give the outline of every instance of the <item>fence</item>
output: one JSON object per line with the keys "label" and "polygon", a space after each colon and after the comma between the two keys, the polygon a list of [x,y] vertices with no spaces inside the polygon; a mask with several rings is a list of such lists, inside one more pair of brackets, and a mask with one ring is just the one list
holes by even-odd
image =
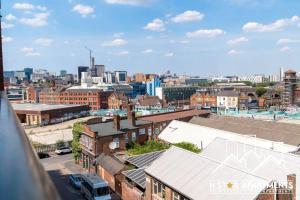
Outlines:
{"label": "fence", "polygon": [[[37,153],[38,152],[48,152],[46,153],[50,152],[54,152],[56,150],[57,146],[56,144],[52,144],[46,145],[41,144],[37,145],[34,145],[34,147]],[[69,142],[65,142],[65,146],[71,146],[71,141]]]}

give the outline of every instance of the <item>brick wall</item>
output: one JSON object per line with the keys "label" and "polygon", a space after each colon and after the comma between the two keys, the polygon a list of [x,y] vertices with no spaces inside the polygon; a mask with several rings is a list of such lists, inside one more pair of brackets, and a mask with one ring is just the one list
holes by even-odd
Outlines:
{"label": "brick wall", "polygon": [[114,192],[115,190],[115,177],[108,172],[103,168],[100,166],[99,165],[98,175],[103,179],[108,182],[109,185]]}
{"label": "brick wall", "polygon": [[122,199],[125,200],[145,200],[145,196],[144,198],[143,193],[136,188],[131,185],[125,181],[123,181],[122,184]]}

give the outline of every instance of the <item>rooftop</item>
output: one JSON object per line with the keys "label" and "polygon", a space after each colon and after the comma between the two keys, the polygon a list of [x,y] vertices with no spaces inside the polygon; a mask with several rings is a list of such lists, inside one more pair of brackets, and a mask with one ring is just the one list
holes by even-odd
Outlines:
{"label": "rooftop", "polygon": [[213,128],[193,124],[174,120],[159,134],[158,138],[162,140],[173,144],[183,142],[188,142],[192,143],[196,145],[200,148],[205,148],[213,141],[218,137],[234,141],[240,142],[267,149],[273,149],[284,153],[289,152],[293,152],[299,149],[295,146],[285,144],[280,141],[279,142],[275,142],[268,140],[255,137],[255,129],[251,132],[249,134],[245,135]]}
{"label": "rooftop", "polygon": [[124,165],[110,156],[102,154],[98,156],[96,160],[97,165],[99,165],[109,172],[110,174],[114,175],[119,173],[124,167]]}
{"label": "rooftop", "polygon": [[156,123],[159,122],[167,121],[172,120],[176,120],[188,117],[198,116],[202,115],[206,115],[210,113],[209,111],[201,110],[190,109],[188,110],[184,110],[180,111],[170,112],[164,113],[145,116],[139,117],[139,119],[148,121]]}
{"label": "rooftop", "polygon": [[126,161],[127,162],[137,167],[137,168],[141,168],[149,166],[151,163],[163,154],[164,150],[162,151],[160,151],[148,153],[135,156],[132,156],[127,158]]}
{"label": "rooftop", "polygon": [[68,108],[84,107],[86,107],[82,105],[64,104],[66,105],[60,104],[59,105],[53,104],[41,104],[35,103],[37,104],[25,103],[12,103],[12,106],[15,111],[25,111],[23,110],[30,111],[43,111],[52,110]]}
{"label": "rooftop", "polygon": [[[239,199],[249,200],[255,199],[260,192],[265,188],[265,185],[269,183],[266,179],[247,173],[243,171],[203,156],[200,154],[196,154],[186,150],[173,146],[164,153],[147,168],[145,170],[146,173],[158,180],[190,199],[221,199],[225,200],[228,199],[232,200]],[[255,185],[258,187],[252,187],[250,191],[249,188],[243,188],[235,187],[235,183],[241,183],[243,182],[251,185]],[[229,183],[233,183],[233,187],[226,187]],[[216,186],[219,182],[223,185]],[[213,184],[217,184],[214,189]]]}
{"label": "rooftop", "polygon": [[116,130],[118,129],[114,128],[113,121],[106,122],[102,123],[87,125],[93,132],[98,132],[98,136],[103,137],[112,135],[116,135],[124,133],[124,131],[134,129],[141,125],[150,124],[150,122],[143,120],[136,120],[136,126],[132,126],[127,119],[123,119],[121,120],[120,121],[120,130]]}
{"label": "rooftop", "polygon": [[214,128],[246,135],[254,135],[259,138],[275,141],[282,142],[286,144],[297,146],[300,142],[300,125],[287,124],[283,123],[278,123],[259,120],[254,120],[246,118],[242,118],[219,116],[216,116],[208,118],[202,118],[196,117],[189,121],[191,123],[203,126]]}

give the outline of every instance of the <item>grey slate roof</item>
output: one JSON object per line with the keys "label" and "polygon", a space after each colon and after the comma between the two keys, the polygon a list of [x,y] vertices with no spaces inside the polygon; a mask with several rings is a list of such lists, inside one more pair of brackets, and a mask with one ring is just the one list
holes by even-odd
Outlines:
{"label": "grey slate roof", "polygon": [[136,126],[132,126],[128,121],[127,119],[122,119],[124,120],[120,120],[120,130],[118,130],[113,127],[113,123],[112,121],[108,122],[95,124],[87,125],[93,132],[98,132],[98,136],[102,137],[105,136],[116,135],[124,133],[124,131],[129,130],[135,129],[139,126],[141,125],[150,124],[150,122],[142,120],[136,120]]}
{"label": "grey slate roof", "polygon": [[126,177],[131,180],[138,185],[144,189],[146,188],[146,177],[145,173],[144,168],[140,168],[140,169],[129,170],[127,171],[123,171],[122,174]]}
{"label": "grey slate roof", "polygon": [[141,168],[149,166],[155,160],[161,156],[165,151],[163,150],[164,151],[160,151],[148,153],[135,156],[130,157],[126,159],[126,163],[127,162],[139,168]]}
{"label": "grey slate roof", "polygon": [[96,164],[100,165],[102,167],[112,175],[114,175],[118,173],[124,168],[123,164],[109,156],[104,154],[102,154],[98,156],[96,160]]}

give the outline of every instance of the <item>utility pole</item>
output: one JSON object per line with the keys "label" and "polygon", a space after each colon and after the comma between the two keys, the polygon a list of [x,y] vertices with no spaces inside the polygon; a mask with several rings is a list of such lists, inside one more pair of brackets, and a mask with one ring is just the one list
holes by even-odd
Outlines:
{"label": "utility pole", "polygon": [[4,91],[4,74],[3,70],[4,72],[3,67],[3,56],[2,41],[2,16],[1,11],[2,5],[1,0],[0,1],[0,91]]}

